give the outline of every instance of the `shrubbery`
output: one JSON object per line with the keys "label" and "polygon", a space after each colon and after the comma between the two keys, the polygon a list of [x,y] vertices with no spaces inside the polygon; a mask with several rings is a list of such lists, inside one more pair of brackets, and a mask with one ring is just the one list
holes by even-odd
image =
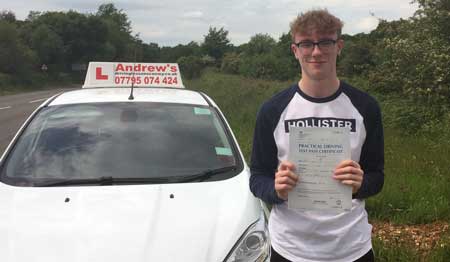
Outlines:
{"label": "shrubbery", "polygon": [[379,44],[378,49],[385,51],[377,53],[379,64],[370,73],[370,80],[374,83],[374,87],[383,92],[393,92],[402,94],[412,98],[419,102],[430,104],[450,102],[450,60],[450,41],[431,35],[428,28],[424,28],[422,19],[418,19],[409,22],[405,22],[399,30],[410,33],[405,37],[399,35],[385,38]]}
{"label": "shrubbery", "polygon": [[288,59],[282,57],[278,57],[272,53],[267,54],[262,54],[248,57],[244,58],[241,64],[239,72],[245,76],[256,78],[278,80],[286,80],[293,79],[296,75],[292,71]]}
{"label": "shrubbery", "polygon": [[201,72],[204,67],[203,61],[200,57],[191,55],[191,56],[184,57],[180,57],[177,61],[178,65],[179,63],[180,71],[182,72],[182,76],[188,79],[196,78],[200,76]]}
{"label": "shrubbery", "polygon": [[224,73],[239,74],[248,77],[261,79],[282,80],[290,80],[298,77],[299,71],[298,61],[295,60],[290,50],[290,37],[285,34],[277,42],[267,34],[257,34],[252,37],[248,43],[242,45],[238,50],[240,52],[234,52],[226,53],[222,62],[221,69]]}
{"label": "shrubbery", "polygon": [[233,74],[239,74],[241,65],[242,63],[242,59],[240,55],[234,52],[229,52],[231,53],[226,53],[222,61],[221,67],[221,71],[226,73]]}

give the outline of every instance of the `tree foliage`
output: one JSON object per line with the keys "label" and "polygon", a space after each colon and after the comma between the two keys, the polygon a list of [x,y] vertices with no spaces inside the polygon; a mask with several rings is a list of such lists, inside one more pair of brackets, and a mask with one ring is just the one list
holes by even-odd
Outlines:
{"label": "tree foliage", "polygon": [[0,21],[9,22],[7,23],[12,23],[16,22],[16,18],[14,13],[12,11],[6,10],[2,10],[4,11],[0,11]]}
{"label": "tree foliage", "polygon": [[225,54],[221,65],[221,71],[231,74],[237,74],[240,72],[240,68],[242,65],[242,59],[238,53],[232,52],[230,52]]}
{"label": "tree foliage", "polygon": [[270,35],[266,34],[256,34],[250,38],[250,40],[246,45],[244,49],[244,52],[248,55],[260,55],[262,54],[271,52],[275,47],[276,46],[276,42]]}
{"label": "tree foliage", "polygon": [[176,62],[179,58],[184,57],[194,56],[201,57],[201,48],[197,42],[191,41],[186,45],[178,44],[177,46],[173,47],[165,47],[161,48],[160,57],[161,62]]}
{"label": "tree foliage", "polygon": [[181,73],[182,73],[182,76],[188,79],[199,77],[203,68],[203,64],[201,58],[198,56],[191,55],[189,56],[184,56],[179,58],[176,62],[179,64]]}
{"label": "tree foliage", "polygon": [[[407,96],[419,101],[432,104],[450,102],[450,59],[450,32],[447,25],[450,20],[450,1],[438,0],[420,0],[419,3],[421,7],[413,18],[395,23],[383,22],[378,30],[385,36],[376,47],[376,55],[377,65],[371,73],[370,78],[376,88],[384,92],[396,92]],[[385,33],[387,32],[399,32],[397,33]]]}
{"label": "tree foliage", "polygon": [[118,30],[127,34],[131,34],[131,23],[129,20],[127,15],[122,11],[124,10],[119,10],[111,3],[106,3],[108,4],[103,4],[99,6],[98,10],[96,15],[101,18],[106,20],[114,24]]}
{"label": "tree foliage", "polygon": [[277,43],[269,34],[256,34],[250,38],[249,42],[240,46],[237,52],[226,53],[222,63],[221,68],[224,72],[229,73],[240,74],[249,77],[256,78],[282,80],[289,80],[299,76],[300,69],[299,64],[293,55],[290,49],[291,41],[289,34],[283,34]]}
{"label": "tree foliage", "polygon": [[[122,10],[118,10],[113,4],[104,4],[99,6],[97,14],[82,14],[74,11],[62,12],[39,12],[31,11],[25,21],[17,21],[14,14],[10,11],[0,11],[0,21],[13,24],[15,32],[7,31],[8,41],[2,44],[9,45],[9,49],[19,50],[23,53],[22,60],[17,59],[18,63],[24,59],[29,61],[33,56],[35,62],[39,64],[55,65],[49,67],[49,71],[69,71],[73,64],[84,64],[94,60],[113,61],[125,60],[132,62],[138,54],[142,61],[144,46],[142,42],[138,37],[131,35],[131,24],[127,16]],[[7,54],[11,58],[15,52],[6,52],[2,61],[6,64]],[[17,70],[4,69],[0,72],[12,72]]]}
{"label": "tree foliage", "polygon": [[4,21],[0,21],[0,72],[5,73],[13,74],[17,74],[23,77],[30,72],[35,64],[35,55],[27,46],[23,45],[20,39],[18,34],[16,25]]}
{"label": "tree foliage", "polygon": [[229,50],[230,46],[230,41],[228,38],[228,31],[223,28],[218,29],[214,27],[210,27],[207,35],[204,36],[204,40],[202,44],[202,48],[204,53],[216,59],[216,61],[221,61],[225,53]]}
{"label": "tree foliage", "polygon": [[353,36],[343,35],[342,37],[345,42],[344,49],[338,57],[338,65],[337,69],[340,76],[353,77],[351,76],[361,75],[367,72],[372,69],[375,64],[374,60],[373,49],[373,44],[369,38],[366,34],[360,34]]}
{"label": "tree foliage", "polygon": [[64,52],[64,48],[62,39],[52,30],[45,24],[41,24],[32,32],[31,39],[31,47],[36,53],[39,59],[39,64],[58,64],[63,63],[62,57]]}

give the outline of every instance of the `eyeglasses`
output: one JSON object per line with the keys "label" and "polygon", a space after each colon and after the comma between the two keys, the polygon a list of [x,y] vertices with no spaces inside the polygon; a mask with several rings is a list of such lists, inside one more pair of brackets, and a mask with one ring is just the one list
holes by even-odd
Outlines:
{"label": "eyeglasses", "polygon": [[324,39],[317,42],[307,41],[302,41],[298,43],[294,43],[298,48],[304,52],[308,52],[306,53],[312,52],[315,46],[317,46],[321,51],[326,52],[330,51],[332,47],[336,44],[337,40],[328,39]]}

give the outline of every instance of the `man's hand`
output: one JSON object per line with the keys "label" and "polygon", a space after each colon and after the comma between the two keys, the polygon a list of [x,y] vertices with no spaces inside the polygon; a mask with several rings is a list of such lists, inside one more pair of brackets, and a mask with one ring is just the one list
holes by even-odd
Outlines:
{"label": "man's hand", "polygon": [[340,163],[339,164],[334,171],[334,173],[333,178],[338,180],[343,184],[352,186],[352,193],[354,194],[358,191],[361,186],[363,178],[364,173],[360,166],[357,162],[350,160],[345,160]]}
{"label": "man's hand", "polygon": [[299,176],[294,173],[295,169],[295,165],[290,162],[286,161],[282,161],[279,166],[277,171],[275,174],[275,190],[277,194],[278,197],[284,200],[288,200],[288,192],[292,190],[296,185],[298,181]]}

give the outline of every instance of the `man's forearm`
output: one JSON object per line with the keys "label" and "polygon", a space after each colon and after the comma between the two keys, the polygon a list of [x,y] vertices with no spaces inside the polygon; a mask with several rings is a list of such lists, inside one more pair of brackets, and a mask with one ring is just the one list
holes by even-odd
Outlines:
{"label": "man's forearm", "polygon": [[383,171],[370,171],[366,173],[365,172],[363,179],[363,183],[362,181],[361,187],[356,194],[353,195],[353,198],[362,199],[368,198],[369,197],[375,195],[380,192],[383,186],[384,182],[384,175]]}
{"label": "man's forearm", "polygon": [[285,201],[281,199],[276,195],[276,194],[274,186],[274,177],[272,176],[267,175],[259,173],[252,172],[252,174],[250,178],[250,189],[253,194],[265,202],[271,204],[277,204],[282,203]]}

